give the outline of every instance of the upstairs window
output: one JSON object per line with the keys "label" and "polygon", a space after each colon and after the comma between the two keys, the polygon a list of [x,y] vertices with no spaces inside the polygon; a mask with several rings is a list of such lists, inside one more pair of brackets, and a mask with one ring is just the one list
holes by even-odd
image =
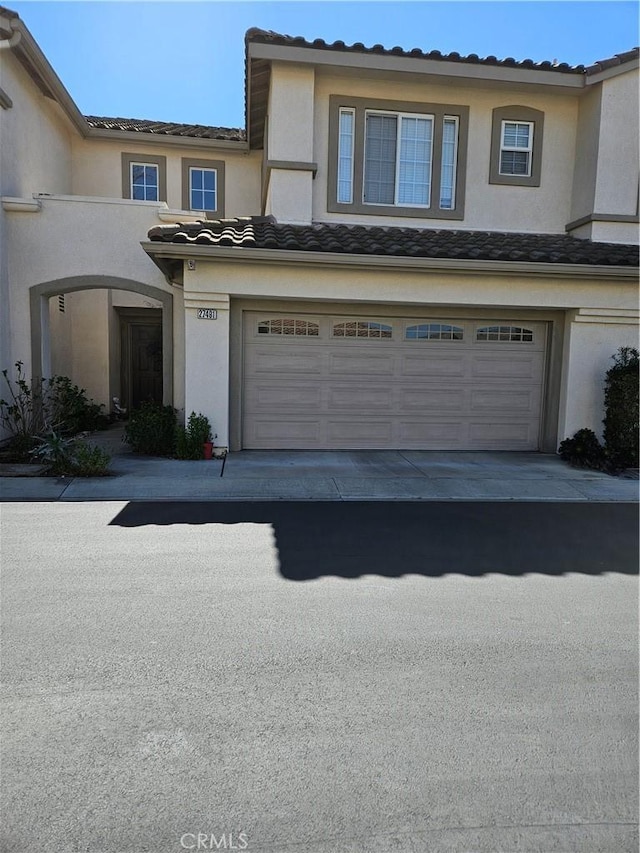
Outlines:
{"label": "upstairs window", "polygon": [[133,162],[130,164],[131,198],[135,200],[152,201],[158,201],[159,182],[158,169],[156,164],[138,163]]}
{"label": "upstairs window", "polygon": [[375,215],[463,219],[464,184],[468,119],[468,107],[458,106],[387,102],[332,96],[330,100],[330,134],[328,211]]}
{"label": "upstairs window", "polygon": [[217,173],[215,169],[190,168],[190,210],[212,211],[216,211],[217,181]]}
{"label": "upstairs window", "polygon": [[224,161],[187,158],[182,158],[182,210],[200,211],[209,219],[224,217],[224,179],[225,165]]}
{"label": "upstairs window", "polygon": [[122,192],[123,198],[141,201],[166,201],[166,157],[144,154],[122,153]]}
{"label": "upstairs window", "polygon": [[430,206],[433,132],[433,116],[398,115],[367,112],[365,123],[364,184],[363,201],[367,204],[405,205],[426,207]]}
{"label": "upstairs window", "polygon": [[517,122],[503,121],[501,133],[500,168],[500,175],[516,175],[531,176],[531,159],[534,127],[532,122]]}
{"label": "upstairs window", "polygon": [[515,105],[493,109],[490,172],[489,183],[494,184],[540,187],[541,179],[544,114],[540,111],[527,107]]}

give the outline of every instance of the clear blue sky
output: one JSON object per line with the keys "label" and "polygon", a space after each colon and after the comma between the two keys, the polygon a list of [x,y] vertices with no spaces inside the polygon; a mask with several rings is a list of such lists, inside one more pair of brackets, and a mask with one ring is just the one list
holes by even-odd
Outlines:
{"label": "clear blue sky", "polygon": [[244,127],[244,32],[252,26],[329,42],[376,44],[479,55],[588,64],[638,45],[639,3],[622,0],[603,2],[528,0],[422,2],[417,0],[343,2],[339,0],[323,2],[269,2],[196,0],[177,2],[27,2],[0,1],[19,13],[83,113],[239,127]]}

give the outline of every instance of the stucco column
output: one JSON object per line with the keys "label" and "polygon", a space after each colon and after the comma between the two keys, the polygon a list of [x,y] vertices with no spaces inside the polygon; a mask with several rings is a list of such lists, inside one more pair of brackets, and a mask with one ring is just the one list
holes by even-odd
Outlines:
{"label": "stucco column", "polygon": [[589,428],[602,438],[602,420],[604,416],[604,385],[606,373],[613,364],[612,357],[621,346],[638,347],[638,311],[622,309],[584,309],[567,313],[565,328],[562,383],[560,401],[558,441],[571,436],[580,429]]}
{"label": "stucco column", "polygon": [[213,435],[217,434],[216,446],[229,446],[229,353],[230,303],[228,294],[184,292],[185,333],[185,420],[192,411],[206,415],[211,422]]}

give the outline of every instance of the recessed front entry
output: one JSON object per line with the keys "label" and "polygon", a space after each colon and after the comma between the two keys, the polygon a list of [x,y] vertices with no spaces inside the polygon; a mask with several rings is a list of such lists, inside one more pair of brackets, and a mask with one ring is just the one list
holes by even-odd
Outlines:
{"label": "recessed front entry", "polygon": [[248,449],[353,449],[538,450],[540,439],[547,324],[525,320],[484,320],[424,317],[392,318],[365,313],[357,316],[303,315],[245,312],[244,329],[243,446]]}
{"label": "recessed front entry", "polygon": [[161,310],[147,309],[139,311],[120,309],[121,349],[121,374],[122,402],[129,410],[139,407],[142,402],[153,401],[161,404],[163,400],[163,375],[162,314]]}

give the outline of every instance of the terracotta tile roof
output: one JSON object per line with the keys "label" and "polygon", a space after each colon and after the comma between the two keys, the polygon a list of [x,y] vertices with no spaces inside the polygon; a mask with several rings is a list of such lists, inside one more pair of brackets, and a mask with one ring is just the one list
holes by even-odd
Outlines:
{"label": "terracotta tile roof", "polygon": [[356,255],[454,259],[618,266],[637,266],[639,262],[639,246],[592,242],[558,234],[536,234],[420,229],[393,227],[371,227],[335,224],[291,225],[276,222],[272,217],[248,217],[155,227],[148,232],[149,240],[157,242],[219,246],[234,246],[247,249],[267,249]]}
{"label": "terracotta tile roof", "polygon": [[188,137],[244,142],[247,137],[243,128],[230,128],[188,124],[171,122],[162,122],[130,118],[85,116],[86,121],[92,128],[158,135]]}
{"label": "terracotta tile roof", "polygon": [[490,66],[496,66],[578,74],[591,74],[638,58],[639,47],[608,59],[599,61],[587,67],[583,65],[571,66],[566,63],[558,63],[549,61],[537,62],[531,59],[517,60],[511,57],[500,59],[494,56],[480,57],[475,54],[463,56],[456,52],[444,54],[437,50],[427,51],[417,48],[406,50],[397,46],[389,49],[379,44],[369,47],[359,42],[348,46],[342,41],[328,43],[321,39],[309,41],[302,37],[295,37],[257,28],[250,28],[245,35],[246,42],[264,43],[288,47],[297,47],[353,53],[376,54],[383,56],[393,56]]}

